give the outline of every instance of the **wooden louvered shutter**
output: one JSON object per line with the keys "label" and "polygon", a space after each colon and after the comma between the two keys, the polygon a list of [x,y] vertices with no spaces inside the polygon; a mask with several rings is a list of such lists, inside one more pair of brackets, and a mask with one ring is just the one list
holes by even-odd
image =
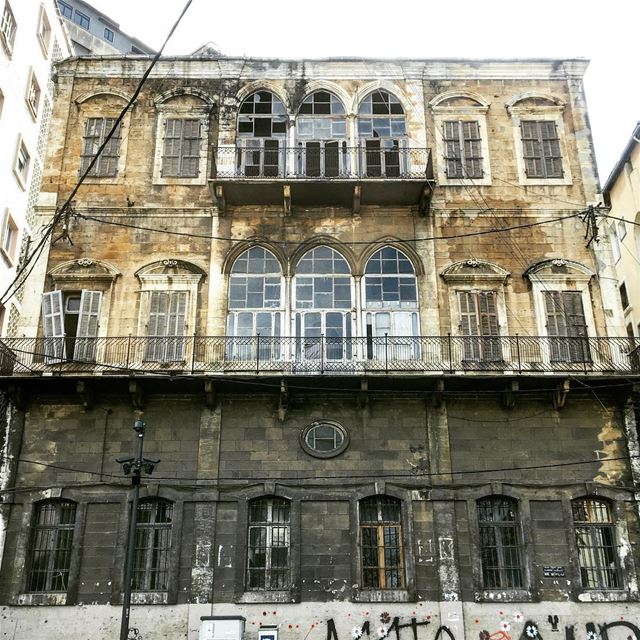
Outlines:
{"label": "wooden louvered shutter", "polygon": [[200,133],[200,120],[196,119],[186,119],[182,121],[182,136],[180,154],[181,158],[179,174],[182,177],[197,177],[199,172]]}
{"label": "wooden louvered shutter", "polygon": [[480,334],[484,336],[499,336],[499,330],[496,305],[496,297],[495,292],[491,291],[479,292],[477,295],[480,320],[479,324],[480,330]]}
{"label": "wooden louvered shutter", "polygon": [[474,336],[463,341],[463,360],[478,360],[480,357],[480,341],[478,337],[479,327],[475,293],[466,291],[459,291],[458,296],[460,312],[460,328],[462,336]]}
{"label": "wooden louvered shutter", "polygon": [[[88,118],[85,123],[85,129],[83,141],[83,147],[81,157],[81,162],[80,173],[84,173],[90,164],[101,143],[103,136],[104,118]],[[99,157],[89,175],[93,176],[99,175],[99,170],[100,158]]]}
{"label": "wooden louvered shutter", "polygon": [[461,121],[463,147],[464,153],[464,167],[465,177],[470,178],[482,178],[483,174],[482,164],[481,141],[478,121]]}
{"label": "wooden louvered shutter", "polygon": [[587,329],[581,293],[576,291],[563,292],[563,301],[570,346],[570,358],[572,362],[586,362],[591,360],[589,346],[587,338]]}
{"label": "wooden louvered shutter", "polygon": [[187,304],[187,292],[174,292],[170,294],[167,322],[167,344],[166,361],[180,361],[184,359],[185,347],[185,339]]}
{"label": "wooden louvered shutter", "polygon": [[160,291],[149,292],[149,315],[147,327],[147,338],[145,352],[145,360],[150,361],[164,361],[164,357],[166,345],[167,326],[167,322],[169,299],[169,293]]}
{"label": "wooden louvered shutter", "polygon": [[524,162],[525,160],[525,173],[528,178],[545,177],[544,171],[540,135],[538,121],[521,121],[521,128]]}
{"label": "wooden louvered shutter", "polygon": [[552,121],[540,121],[539,125],[545,177],[558,178],[563,177],[562,162],[558,137],[556,123]]}
{"label": "wooden louvered shutter", "polygon": [[102,296],[102,292],[96,291],[82,290],[81,295],[80,306],[77,331],[74,352],[74,360],[85,361],[95,361],[96,347],[96,340],[98,332],[99,318]]}
{"label": "wooden louvered shutter", "polygon": [[180,175],[180,161],[182,145],[182,129],[183,119],[170,118],[165,121],[165,126],[164,145],[162,163],[162,177],[175,177]]}
{"label": "wooden louvered shutter", "polygon": [[64,323],[63,299],[62,292],[60,290],[44,293],[42,297],[42,310],[43,324],[45,361],[48,363],[55,362],[66,358]]}
{"label": "wooden louvered shutter", "polygon": [[444,137],[445,153],[444,157],[446,164],[446,174],[448,178],[460,178],[464,177],[461,154],[460,135],[460,121],[446,121],[443,123],[444,133]]}
{"label": "wooden louvered shutter", "polygon": [[547,335],[555,337],[562,337],[567,336],[567,329],[566,320],[563,309],[562,297],[560,291],[548,291],[544,293],[546,311]]}
{"label": "wooden louvered shutter", "polygon": [[[98,174],[107,177],[114,177],[117,173],[117,167],[119,155],[120,143],[120,138],[121,122],[107,143],[98,161],[99,165]],[[103,120],[102,134],[100,140],[101,144],[104,139],[111,130],[115,122],[115,118],[107,118]]]}

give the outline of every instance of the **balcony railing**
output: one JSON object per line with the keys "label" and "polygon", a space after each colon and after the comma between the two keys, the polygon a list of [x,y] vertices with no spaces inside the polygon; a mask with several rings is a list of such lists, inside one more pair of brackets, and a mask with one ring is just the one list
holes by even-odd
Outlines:
{"label": "balcony railing", "polygon": [[385,179],[433,179],[433,171],[430,148],[404,148],[386,143],[394,141],[372,140],[358,147],[349,147],[343,142],[332,141],[308,142],[298,147],[285,147],[281,140],[265,139],[244,140],[242,145],[216,149],[212,178],[280,179],[347,180]]}
{"label": "balcony railing", "polygon": [[323,374],[446,373],[489,372],[509,374],[569,373],[580,374],[640,374],[640,340],[627,338],[591,338],[504,336],[497,337],[465,336],[343,338],[335,337],[269,337],[257,335],[252,337],[160,337],[54,338],[17,338],[4,340],[1,375],[84,373],[123,375],[135,372],[172,371],[192,374],[233,373]]}

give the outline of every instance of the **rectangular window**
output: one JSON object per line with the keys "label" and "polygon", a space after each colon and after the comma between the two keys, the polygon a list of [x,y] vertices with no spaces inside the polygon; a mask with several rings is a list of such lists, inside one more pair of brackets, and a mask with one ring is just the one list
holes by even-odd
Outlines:
{"label": "rectangular window", "polygon": [[28,179],[31,157],[22,138],[20,136],[14,167],[14,173],[23,189],[26,189]]}
{"label": "rectangular window", "polygon": [[[83,174],[89,166],[96,153],[113,127],[116,118],[89,118],[85,123],[81,161],[80,173]],[[121,124],[119,124],[92,168],[88,175],[94,177],[113,177],[117,175],[121,136]]]}
{"label": "rectangular window", "polygon": [[87,30],[89,29],[90,22],[90,18],[81,12],[76,9],[74,15],[73,21],[81,27]]}
{"label": "rectangular window", "polygon": [[5,0],[3,12],[0,22],[0,37],[8,53],[11,54],[14,44],[17,27],[14,15],[10,6],[8,0]]}
{"label": "rectangular window", "polygon": [[374,496],[360,501],[360,531],[362,570],[362,589],[399,589],[404,587],[404,567],[401,519],[401,504],[399,500],[388,496]]}
{"label": "rectangular window", "polygon": [[200,119],[193,119],[168,118],[165,122],[164,148],[162,162],[162,177],[197,177],[199,173],[200,151]]}
{"label": "rectangular window", "polygon": [[458,296],[460,316],[460,331],[463,336],[470,336],[463,341],[464,360],[493,361],[502,361],[502,355],[501,346],[499,338],[499,327],[497,311],[496,291],[458,291]]}
{"label": "rectangular window", "polygon": [[33,68],[30,73],[26,97],[26,103],[34,119],[38,119],[37,118],[41,95],[41,89],[36,77]]}
{"label": "rectangular window", "polygon": [[76,504],[68,501],[49,501],[36,504],[34,518],[34,524],[27,556],[28,567],[26,588],[28,592],[66,592],[68,588],[68,582],[76,514]]}
{"label": "rectangular window", "polygon": [[18,236],[18,228],[9,210],[7,210],[2,236],[2,243],[1,247],[3,255],[9,264],[10,265],[14,265]]}
{"label": "rectangular window", "polygon": [[147,327],[147,339],[145,351],[145,361],[160,362],[166,362],[183,361],[185,357],[185,337],[188,292],[184,291],[171,292],[167,291],[151,291],[149,295],[149,315]]}
{"label": "rectangular window", "polygon": [[66,3],[61,0],[58,0],[58,6],[60,13],[62,17],[71,20],[73,16],[73,9],[70,5]]}
{"label": "rectangular window", "polygon": [[290,560],[290,504],[287,500],[278,498],[259,498],[249,502],[247,564],[247,587],[251,590],[280,590],[289,588]]}
{"label": "rectangular window", "polygon": [[163,500],[144,500],[139,503],[135,540],[134,565],[132,579],[132,590],[137,591],[167,591],[169,579],[169,557],[172,540],[173,503]]}
{"label": "rectangular window", "polygon": [[104,29],[104,36],[105,40],[106,40],[113,43],[114,39],[114,32],[110,29],[106,27]]}
{"label": "rectangular window", "polygon": [[582,293],[578,291],[546,291],[544,294],[546,311],[547,331],[550,340],[551,358],[552,362],[590,362],[590,348],[587,335],[587,328],[582,299]]}
{"label": "rectangular window", "polygon": [[629,300],[627,290],[625,282],[621,283],[619,289],[622,306],[625,311],[629,306]]}
{"label": "rectangular window", "polygon": [[537,121],[521,121],[521,129],[526,178],[563,178],[562,158],[560,148],[560,143],[555,122],[550,120],[541,120]]}
{"label": "rectangular window", "polygon": [[522,552],[521,529],[519,519],[517,502],[513,499],[501,497],[492,497],[479,500],[476,504],[479,530],[480,548],[483,582],[483,589],[502,589],[523,588]]}
{"label": "rectangular window", "polygon": [[48,55],[52,34],[51,26],[44,5],[41,8],[38,29],[38,37],[45,57]]}
{"label": "rectangular window", "polygon": [[481,143],[480,130],[478,121],[445,121],[444,126],[445,158],[447,178],[483,178]]}

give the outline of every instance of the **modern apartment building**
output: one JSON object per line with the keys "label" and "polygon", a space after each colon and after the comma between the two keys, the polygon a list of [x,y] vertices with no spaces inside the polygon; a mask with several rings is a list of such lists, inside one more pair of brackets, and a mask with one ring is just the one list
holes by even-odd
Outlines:
{"label": "modern apartment building", "polygon": [[[18,338],[6,340],[2,368],[6,540],[0,582],[3,623],[22,639],[46,630],[51,637],[111,639],[119,629],[132,488],[120,465],[130,469],[136,445],[134,419],[146,422],[143,477],[135,531],[130,625],[146,640],[175,637],[279,640],[452,639],[639,639],[638,569],[638,342],[619,336],[622,314],[615,282],[598,278],[588,224],[598,187],[582,79],[588,64],[582,60],[287,60],[202,57],[161,58],[81,188],[63,228],[30,276]],[[43,223],[64,203],[140,82],[149,58],[72,59],[58,66],[58,96],[38,212]]]}
{"label": "modern apartment building", "polygon": [[[70,54],[68,41],[57,15],[55,4],[52,0],[26,2],[13,0],[3,0],[0,4],[0,140],[2,147],[0,159],[0,294],[4,293],[14,277],[16,266],[35,231],[34,206],[39,195],[49,124],[52,111],[54,88],[52,80],[53,64]],[[5,335],[10,322],[15,329],[20,306],[20,295],[0,304],[0,334]]]}
{"label": "modern apartment building", "polygon": [[90,4],[81,0],[56,0],[60,15],[64,22],[71,38],[75,56],[90,55],[109,55],[125,53],[142,54],[155,54],[152,49],[134,37],[128,35],[121,30],[119,24],[111,18],[96,9]]}

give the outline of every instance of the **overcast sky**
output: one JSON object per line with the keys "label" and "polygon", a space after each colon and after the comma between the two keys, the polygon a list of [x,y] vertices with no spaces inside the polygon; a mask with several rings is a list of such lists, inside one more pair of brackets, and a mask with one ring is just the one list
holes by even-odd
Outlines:
{"label": "overcast sky", "polygon": [[[440,3],[429,0],[322,0],[314,2],[307,0],[255,0],[233,1],[193,0],[192,5],[165,51],[169,54],[188,54],[206,42],[213,41],[222,53],[231,56],[305,58],[350,56],[438,58],[443,57],[500,58],[547,57],[583,57],[591,60],[585,82],[601,182],[605,181],[631,135],[634,125],[640,117],[640,0],[537,0],[527,3],[515,0],[446,0]],[[158,49],[187,0],[88,0],[91,4],[119,23],[123,30]]]}

